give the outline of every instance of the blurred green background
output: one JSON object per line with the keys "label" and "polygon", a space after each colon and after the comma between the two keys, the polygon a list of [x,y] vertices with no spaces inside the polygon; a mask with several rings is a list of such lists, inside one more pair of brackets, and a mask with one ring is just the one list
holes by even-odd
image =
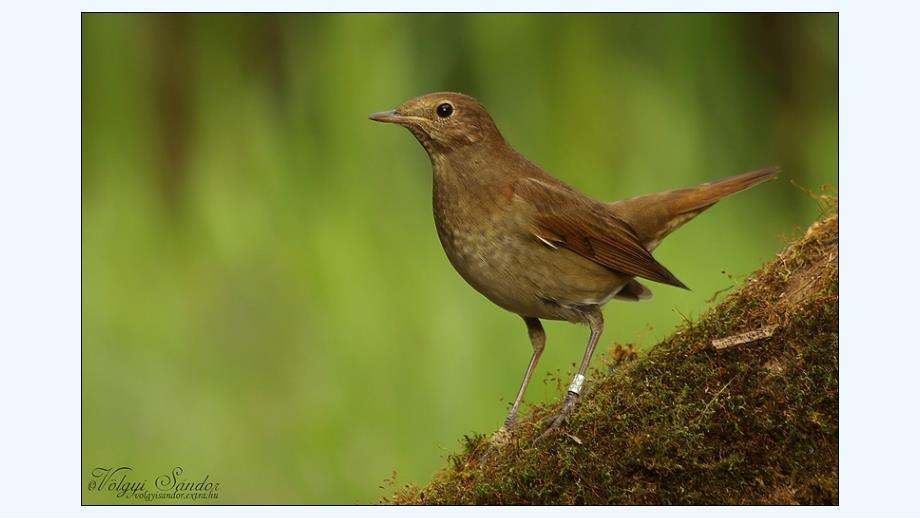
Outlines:
{"label": "blurred green background", "polygon": [[[453,90],[474,95],[488,107],[505,136],[517,149],[558,177],[596,198],[613,199],[697,183],[769,165],[783,165],[783,178],[724,201],[670,237],[655,255],[694,291],[652,285],[656,298],[644,304],[610,303],[605,312],[608,326],[594,364],[601,362],[614,342],[649,347],[683,320],[705,311],[714,292],[735,285],[820,214],[817,204],[788,180],[813,190],[837,186],[837,15],[484,15],[148,15],[84,14],[83,26],[83,502],[126,502],[85,488],[94,466],[127,465],[149,480],[175,466],[222,483],[219,503],[351,503],[376,501],[395,469],[399,483],[427,481],[464,434],[497,430],[532,353],[523,322],[479,296],[453,271],[440,247],[431,217],[431,164],[408,131],[367,121],[367,115],[430,91]],[[554,400],[561,392],[547,374],[570,371],[581,357],[588,332],[584,327],[550,321],[547,349],[526,401]]]}

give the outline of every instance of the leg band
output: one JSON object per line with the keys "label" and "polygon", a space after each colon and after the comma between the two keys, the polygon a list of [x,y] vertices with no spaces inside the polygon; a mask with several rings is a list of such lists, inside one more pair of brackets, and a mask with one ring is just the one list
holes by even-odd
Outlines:
{"label": "leg band", "polygon": [[581,374],[577,374],[574,378],[567,391],[576,395],[580,395],[584,381],[585,381],[585,376]]}

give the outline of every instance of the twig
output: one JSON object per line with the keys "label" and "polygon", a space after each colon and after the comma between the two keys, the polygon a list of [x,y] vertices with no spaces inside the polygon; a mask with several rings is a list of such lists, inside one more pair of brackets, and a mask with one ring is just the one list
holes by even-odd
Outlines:
{"label": "twig", "polygon": [[706,413],[710,407],[715,401],[726,389],[729,385],[739,374],[735,374],[713,397],[704,407],[703,409],[697,417],[694,424],[698,423]]}

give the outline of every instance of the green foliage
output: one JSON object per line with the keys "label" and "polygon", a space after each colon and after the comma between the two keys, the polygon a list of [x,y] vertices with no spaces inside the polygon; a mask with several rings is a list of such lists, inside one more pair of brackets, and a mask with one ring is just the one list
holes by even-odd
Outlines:
{"label": "green foliage", "polygon": [[[477,460],[489,442],[485,436],[464,437],[462,453],[449,455],[450,464],[424,489],[407,485],[396,492],[396,503],[475,504],[832,504],[838,503],[838,225],[836,214],[812,227],[805,237],[752,277],[741,288],[695,323],[688,323],[641,358],[595,376],[590,392],[583,398],[569,425],[548,441],[534,442],[542,429],[541,420],[556,410],[554,404],[534,406],[508,446],[500,448],[481,466]],[[779,327],[769,339],[721,350],[709,347],[712,340],[775,324]]]}
{"label": "green foliage", "polygon": [[[773,164],[784,166],[783,179],[726,200],[669,238],[655,255],[695,291],[654,287],[655,300],[643,304],[610,303],[604,340],[649,347],[684,318],[704,311],[709,294],[723,289],[773,255],[786,231],[813,222],[817,208],[786,181],[790,178],[812,189],[837,182],[837,17],[833,15],[185,15],[83,14],[83,185],[83,477],[97,466],[127,465],[150,477],[178,465],[222,482],[221,503],[341,503],[374,501],[379,482],[395,468],[406,482],[428,480],[442,462],[443,451],[460,433],[498,428],[523,373],[531,349],[521,320],[492,306],[453,272],[440,248],[431,219],[430,164],[408,131],[371,123],[366,116],[428,91],[457,90],[474,95],[490,109],[511,144],[549,171],[598,199],[613,199],[692,184]],[[588,334],[582,327],[548,323],[548,346],[535,379],[565,370],[579,359]],[[561,391],[555,384],[532,384],[527,402],[554,401]],[[86,503],[123,501],[84,492]]]}

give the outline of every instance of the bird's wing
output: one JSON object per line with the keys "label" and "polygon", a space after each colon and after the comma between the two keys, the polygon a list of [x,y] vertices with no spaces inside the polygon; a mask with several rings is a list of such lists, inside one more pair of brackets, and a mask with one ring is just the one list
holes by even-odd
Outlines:
{"label": "bird's wing", "polygon": [[609,269],[622,273],[684,288],[684,284],[654,258],[642,244],[630,225],[615,215],[604,205],[594,201],[564,185],[556,185],[533,177],[519,179],[514,186],[514,197],[532,208],[529,215],[530,232],[537,238],[551,246],[566,248]]}

